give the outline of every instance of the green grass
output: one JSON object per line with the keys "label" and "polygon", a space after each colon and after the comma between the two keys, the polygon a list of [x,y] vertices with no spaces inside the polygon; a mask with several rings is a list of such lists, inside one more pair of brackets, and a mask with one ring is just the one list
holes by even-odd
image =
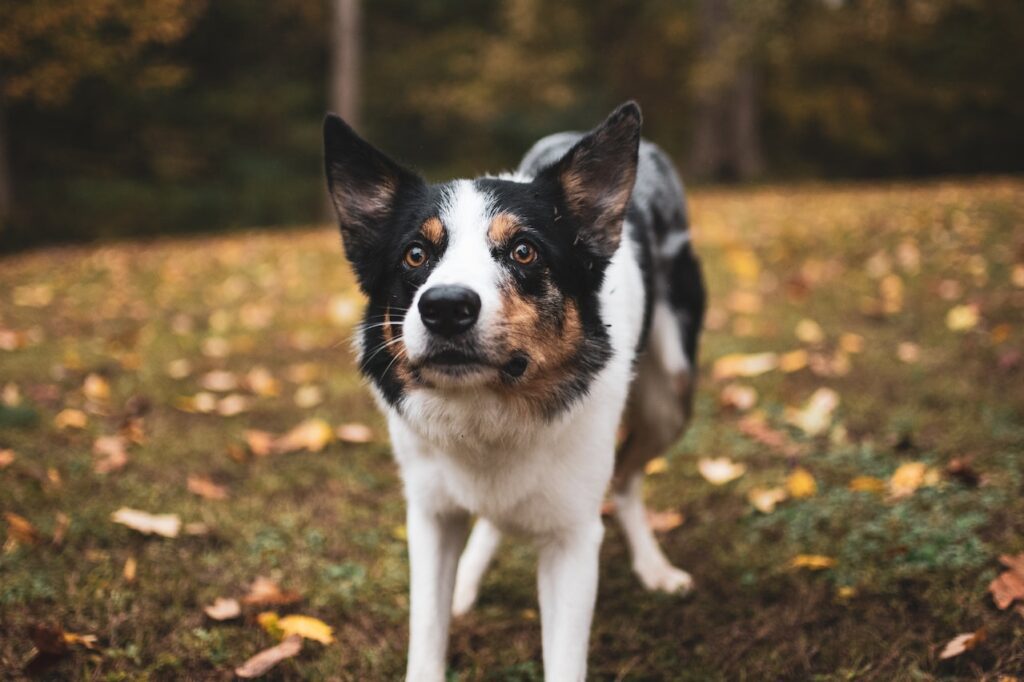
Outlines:
{"label": "green grass", "polygon": [[[1024,671],[1024,617],[996,610],[985,588],[998,571],[997,555],[1024,550],[1024,289],[1012,283],[1013,268],[1024,266],[1024,183],[1013,179],[920,185],[807,187],[697,192],[692,199],[697,244],[705,263],[713,307],[702,349],[702,379],[694,426],[647,488],[651,507],[683,511],[685,524],[661,536],[670,558],[693,573],[699,589],[689,600],[645,593],[631,574],[622,535],[609,523],[590,656],[591,677],[602,680],[863,680],[992,679]],[[21,333],[24,347],[0,352],[0,383],[17,385],[22,404],[0,408],[0,447],[14,450],[16,461],[0,471],[0,511],[26,516],[43,536],[39,544],[7,542],[0,554],[0,675],[15,677],[32,649],[28,628],[40,622],[99,637],[97,651],[73,650],[45,673],[55,679],[226,679],[235,665],[274,642],[249,612],[240,620],[217,624],[201,612],[216,596],[240,596],[255,576],[268,575],[305,598],[287,611],[315,616],[336,628],[334,645],[312,644],[269,674],[269,679],[396,679],[404,669],[407,570],[401,492],[380,417],[356,374],[349,349],[351,324],[329,314],[336,302],[359,303],[334,230],[324,229],[41,251],[0,260],[0,329]],[[453,625],[449,659],[451,680],[537,680],[542,674],[531,546],[514,538],[504,545],[474,613]],[[710,365],[724,353],[807,350],[832,360],[844,332],[863,336],[863,351],[849,354],[849,372],[775,371],[739,382],[755,387],[767,422],[801,445],[805,455],[789,458],[741,434],[737,415],[720,406]],[[368,445],[333,443],[324,450],[264,457],[239,456],[245,428],[282,433],[308,417],[371,424],[379,438]],[[199,376],[215,368],[243,374],[257,364],[268,368],[282,384],[279,397],[255,397],[250,410],[232,418],[177,410],[175,400],[197,393]],[[920,461],[943,472],[951,459],[970,457],[980,486],[949,476],[902,499],[847,489],[854,476],[888,478],[902,462]],[[143,395],[153,406],[144,423],[145,443],[132,448],[126,468],[104,475],[93,473],[92,441],[117,430],[126,400]],[[108,520],[120,506],[181,515],[182,521],[207,523],[209,534],[168,539],[143,536]],[[785,406],[801,406],[818,387],[832,387],[841,397],[832,432],[810,439],[785,424]],[[819,492],[760,515],[745,498],[751,487],[779,485],[797,464],[814,474]],[[698,456],[727,456],[749,467],[743,478],[714,487],[697,473]],[[312,409],[295,407],[294,365],[308,362],[326,399]],[[987,640],[958,659],[939,661],[941,646],[955,635],[985,627]],[[205,475],[230,489],[227,501],[204,500],[186,491],[188,475]],[[877,311],[881,282],[887,272],[900,278],[903,299],[887,315]],[[87,405],[81,385],[90,372],[108,379],[112,398],[104,405]],[[977,305],[981,320],[968,330],[949,330],[945,315],[956,305]],[[786,564],[797,554],[822,554],[838,560],[832,570],[792,571]],[[90,413],[85,430],[58,430],[52,420],[66,406]],[[801,318],[815,319],[826,333],[823,343],[807,346],[792,331]],[[736,290],[759,293],[760,309],[741,315],[731,298]],[[227,357],[203,355],[203,342],[213,336],[229,341]],[[193,363],[190,377],[170,379],[165,367],[179,357]],[[49,542],[60,512],[71,518],[62,544]],[[917,362],[903,362],[896,349],[907,341],[919,346]],[[139,565],[134,582],[122,574],[130,557]]]}

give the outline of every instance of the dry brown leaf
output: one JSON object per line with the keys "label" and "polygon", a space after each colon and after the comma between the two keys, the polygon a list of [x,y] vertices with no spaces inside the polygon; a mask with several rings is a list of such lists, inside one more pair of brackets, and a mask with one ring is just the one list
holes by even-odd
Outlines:
{"label": "dry brown leaf", "polygon": [[249,588],[249,592],[242,599],[242,603],[253,606],[286,605],[296,603],[302,599],[301,595],[294,591],[284,591],[274,580],[264,577],[257,577]]}
{"label": "dry brown leaf", "polygon": [[241,607],[237,599],[217,597],[212,605],[205,606],[203,609],[207,616],[214,620],[221,621],[237,618],[241,615]]}
{"label": "dry brown leaf", "polygon": [[949,641],[945,646],[939,655],[940,660],[952,658],[960,655],[972,649],[985,640],[986,634],[983,628],[974,632],[961,634]]}
{"label": "dry brown leaf", "polygon": [[11,512],[5,512],[4,517],[7,523],[8,529],[8,537],[22,544],[38,544],[40,540],[40,534],[33,524],[24,517],[18,514]]}
{"label": "dry brown leaf", "polygon": [[279,383],[274,377],[269,370],[263,367],[253,367],[247,374],[245,380],[246,384],[251,391],[260,396],[265,397],[273,397],[278,395],[280,391]]}
{"label": "dry brown leaf", "polygon": [[229,496],[229,492],[226,487],[215,483],[209,478],[201,476],[190,475],[187,480],[187,488],[191,493],[209,500],[226,500]]}
{"label": "dry brown leaf", "polygon": [[854,354],[863,352],[865,341],[862,335],[847,332],[841,335],[839,341],[839,348],[845,352]]}
{"label": "dry brown leaf", "polygon": [[111,514],[111,521],[123,525],[144,534],[155,534],[170,538],[177,537],[181,529],[181,520],[177,514],[151,514],[147,512],[128,508],[122,508]]}
{"label": "dry brown leaf", "polygon": [[125,562],[123,567],[122,574],[124,578],[127,582],[134,582],[137,575],[137,560],[133,557],[128,557]]}
{"label": "dry brown leaf", "polygon": [[1000,562],[1008,569],[990,583],[989,590],[998,608],[1005,611],[1014,601],[1024,601],[1024,553],[1015,556],[1006,555],[1000,556]]}
{"label": "dry brown leaf", "polygon": [[58,547],[62,545],[70,525],[71,520],[69,516],[62,512],[58,511],[55,515],[55,520],[54,529],[51,541],[53,545]]}
{"label": "dry brown leaf", "polygon": [[784,353],[779,357],[779,370],[785,373],[792,373],[800,370],[806,367],[809,361],[809,355],[807,351],[802,349],[798,349],[790,352]]}
{"label": "dry brown leaf", "polygon": [[658,511],[648,510],[647,515],[648,522],[652,530],[656,532],[666,532],[682,525],[685,519],[684,515],[678,511],[674,510]]}
{"label": "dry brown leaf", "polygon": [[340,425],[336,430],[336,435],[339,440],[343,442],[359,444],[372,442],[374,436],[373,431],[366,424],[352,422]]}
{"label": "dry brown leaf", "polygon": [[216,411],[220,416],[228,417],[235,416],[249,410],[251,405],[251,401],[249,397],[237,393],[233,393],[222,398],[217,402]]}
{"label": "dry brown leaf", "polygon": [[232,373],[225,370],[213,370],[203,375],[200,379],[200,386],[207,391],[218,392],[228,392],[236,389],[238,385],[238,378]]}
{"label": "dry brown leaf", "polygon": [[97,438],[93,446],[93,453],[95,457],[93,467],[93,471],[98,474],[107,474],[121,469],[128,463],[127,444],[125,438],[119,435],[108,435]]}
{"label": "dry brown leaf", "polygon": [[701,458],[697,464],[699,473],[709,482],[715,485],[723,485],[740,477],[746,472],[746,465],[737,463],[726,457],[719,458]]}
{"label": "dry brown leaf", "polygon": [[771,427],[767,422],[763,414],[756,412],[740,420],[738,427],[742,434],[774,450],[787,457],[798,457],[803,453],[799,445],[791,441],[787,434]]}
{"label": "dry brown leaf", "polygon": [[101,403],[109,400],[111,391],[109,384],[106,379],[97,374],[89,374],[84,381],[82,389],[86,398],[92,401]]}
{"label": "dry brown leaf", "polygon": [[255,678],[263,675],[283,660],[294,657],[302,650],[302,638],[297,635],[292,635],[277,645],[264,650],[255,655],[236,668],[234,672],[240,678]]}
{"label": "dry brown leaf", "polygon": [[11,449],[0,449],[0,469],[3,469],[11,465],[16,459],[15,452]]}

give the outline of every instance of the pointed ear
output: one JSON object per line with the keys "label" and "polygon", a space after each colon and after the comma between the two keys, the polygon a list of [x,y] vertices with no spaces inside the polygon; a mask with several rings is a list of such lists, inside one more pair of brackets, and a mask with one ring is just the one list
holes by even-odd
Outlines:
{"label": "pointed ear", "polygon": [[579,225],[579,240],[585,242],[599,257],[610,258],[619,246],[623,220],[636,177],[642,117],[639,107],[635,102],[629,101],[619,107],[600,125],[587,134],[575,145],[548,171],[560,185],[566,203]]}
{"label": "pointed ear", "polygon": [[374,265],[382,231],[386,229],[394,215],[401,194],[421,190],[425,183],[416,174],[402,167],[356,134],[354,130],[337,115],[328,114],[324,122],[324,149],[326,174],[330,198],[337,215],[347,256],[353,264],[362,284],[368,285],[369,272]]}

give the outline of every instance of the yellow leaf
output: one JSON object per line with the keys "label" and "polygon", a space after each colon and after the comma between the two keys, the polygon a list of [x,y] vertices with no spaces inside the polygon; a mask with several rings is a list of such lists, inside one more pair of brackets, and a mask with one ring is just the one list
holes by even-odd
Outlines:
{"label": "yellow leaf", "polygon": [[849,487],[850,491],[880,493],[886,490],[886,482],[876,477],[868,476],[858,476],[850,481]]}
{"label": "yellow leaf", "polygon": [[856,596],[857,592],[856,588],[848,585],[844,585],[837,589],[837,597],[842,600],[848,600]]}
{"label": "yellow leaf", "polygon": [[293,635],[298,635],[306,639],[314,640],[326,645],[334,642],[333,629],[322,621],[313,617],[301,615],[289,615],[278,620],[277,625],[286,637]]}
{"label": "yellow leaf", "polygon": [[768,488],[770,489],[758,488],[753,488],[748,492],[747,499],[755,509],[764,514],[768,514],[774,511],[777,504],[787,499],[788,495],[785,489],[781,487]]}
{"label": "yellow leaf", "polygon": [[715,379],[724,379],[741,376],[750,377],[766,373],[778,367],[779,358],[776,353],[767,352],[754,354],[728,354],[717,359],[713,366],[713,375]]}
{"label": "yellow leaf", "polygon": [[887,314],[891,315],[899,312],[903,309],[904,293],[903,283],[899,275],[891,274],[884,277],[879,284],[879,289],[882,300],[882,311]]}
{"label": "yellow leaf", "polygon": [[277,613],[273,611],[267,611],[257,614],[257,623],[267,632],[273,636],[280,638],[282,632],[278,624],[279,622],[279,617]]}
{"label": "yellow leaf", "polygon": [[746,466],[740,463],[737,463],[726,457],[718,458],[701,458],[698,462],[698,471],[706,480],[714,485],[723,485],[742,476],[746,470]]}
{"label": "yellow leaf", "polygon": [[779,369],[785,373],[791,373],[802,369],[808,365],[809,355],[806,350],[800,349],[782,354],[779,359]]}
{"label": "yellow leaf", "polygon": [[77,409],[69,408],[63,410],[54,417],[54,425],[59,429],[67,429],[71,428],[78,429],[82,429],[86,426],[88,419],[85,413]]}
{"label": "yellow leaf", "polygon": [[727,263],[731,271],[742,281],[746,283],[753,283],[757,281],[760,273],[760,264],[756,255],[748,249],[735,248],[727,250],[726,255]]}
{"label": "yellow leaf", "polygon": [[835,559],[830,557],[819,555],[798,555],[789,562],[790,568],[806,568],[810,570],[822,570],[834,567],[838,563]]}
{"label": "yellow leaf", "polygon": [[892,475],[889,481],[889,490],[892,498],[899,498],[911,495],[919,488],[926,484],[927,466],[922,462],[908,462],[900,465]]}
{"label": "yellow leaf", "polygon": [[102,377],[96,374],[89,374],[86,378],[83,385],[83,394],[90,400],[97,402],[106,402],[110,397],[110,387],[108,382]]}
{"label": "yellow leaf", "polygon": [[793,498],[799,499],[814,496],[817,491],[817,484],[812,474],[802,467],[798,467],[786,478],[786,489]]}
{"label": "yellow leaf", "polygon": [[298,451],[304,449],[313,452],[319,452],[334,439],[334,432],[328,423],[322,419],[312,418],[301,423],[283,436],[275,441],[274,450],[281,453]]}
{"label": "yellow leaf", "polygon": [[664,457],[657,457],[647,462],[645,466],[645,473],[648,475],[653,475],[665,472],[668,468],[668,460]]}
{"label": "yellow leaf", "polygon": [[975,305],[958,305],[949,310],[946,317],[946,324],[949,329],[953,331],[967,331],[977,326],[980,318],[978,307]]}
{"label": "yellow leaf", "polygon": [[796,426],[812,437],[821,434],[831,425],[833,412],[839,404],[840,400],[838,393],[831,389],[822,387],[818,389],[812,394],[804,408],[798,410],[793,408],[786,408],[786,418],[787,422]]}
{"label": "yellow leaf", "polygon": [[402,541],[406,541],[408,537],[406,526],[404,524],[395,526],[392,530],[392,536],[396,539]]}
{"label": "yellow leaf", "polygon": [[804,343],[812,345],[820,343],[825,339],[824,331],[816,321],[806,318],[799,320],[794,332],[797,339]]}

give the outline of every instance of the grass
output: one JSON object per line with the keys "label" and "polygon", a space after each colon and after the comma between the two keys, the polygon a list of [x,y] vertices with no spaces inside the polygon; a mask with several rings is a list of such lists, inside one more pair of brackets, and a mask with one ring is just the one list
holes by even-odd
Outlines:
{"label": "grass", "polygon": [[[696,240],[704,259],[712,298],[695,424],[647,487],[652,508],[681,510],[686,522],[661,536],[670,558],[693,573],[699,589],[689,600],[644,593],[630,571],[623,539],[612,523],[603,546],[600,590],[591,644],[591,677],[600,680],[873,680],[992,679],[1024,672],[1024,617],[995,608],[985,588],[998,571],[998,554],[1024,552],[1024,291],[1013,270],[1024,266],[1024,181],[996,180],[918,185],[801,187],[697,192],[692,199]],[[334,230],[323,227],[306,231],[45,250],[0,260],[0,347],[0,385],[14,386],[0,412],[0,449],[12,449],[16,459],[0,471],[0,510],[27,517],[42,538],[35,544],[8,538],[0,555],[0,672],[16,678],[32,648],[28,628],[41,622],[99,638],[96,651],[75,647],[42,675],[57,679],[219,679],[274,639],[256,624],[253,611],[232,622],[211,622],[200,608],[220,596],[240,596],[256,576],[268,576],[305,597],[286,611],[316,616],[336,628],[334,645],[312,644],[268,674],[270,679],[395,680],[404,668],[407,570],[401,493],[381,420],[355,372],[348,345],[357,297]],[[531,546],[511,539],[486,580],[477,610],[454,624],[449,655],[451,680],[536,680],[542,676]],[[784,454],[741,433],[742,416],[722,406],[710,365],[725,353],[783,352],[808,349],[811,367],[737,380],[759,392],[757,411],[800,450]],[[256,458],[242,446],[246,428],[282,433],[308,417],[370,424],[378,437],[370,444],[331,443],[325,450]],[[231,417],[185,412],[175,405],[199,391],[199,377],[216,368],[242,375],[259,364],[280,381],[280,395],[253,397],[249,411]],[[94,473],[93,441],[118,429],[127,400],[141,396],[152,405],[127,467],[107,474]],[[122,506],[177,515],[210,528],[205,535],[149,538],[110,521],[110,513]],[[921,462],[941,473],[939,480],[900,499],[848,489],[856,475],[886,480],[905,462]],[[797,465],[813,474],[818,492],[762,515],[746,501],[750,488],[779,485]],[[801,405],[821,386],[841,397],[831,428],[813,438],[786,424],[785,407]],[[747,466],[747,474],[723,486],[710,485],[696,470],[699,456],[726,456]],[[942,662],[937,655],[949,638],[982,628],[987,640],[962,656]],[[229,489],[228,500],[207,500],[186,490],[189,475],[206,476]],[[831,570],[792,570],[787,564],[799,553],[834,557]],[[88,413],[85,429],[57,429],[53,417],[67,406]],[[966,305],[978,310],[978,323],[956,331],[946,324],[950,309]],[[317,385],[325,398],[318,406],[297,408],[293,396],[300,383]],[[108,380],[109,400],[87,400],[81,387],[90,373]],[[807,343],[793,336],[798,321],[817,321],[825,338]],[[166,366],[181,358],[192,364],[188,377],[170,378]],[[864,338],[860,352],[840,351],[841,341],[845,333]],[[944,473],[955,458],[970,460],[967,477]],[[71,520],[61,542],[52,542],[61,513]],[[130,558],[138,565],[134,581],[123,574]]]}

